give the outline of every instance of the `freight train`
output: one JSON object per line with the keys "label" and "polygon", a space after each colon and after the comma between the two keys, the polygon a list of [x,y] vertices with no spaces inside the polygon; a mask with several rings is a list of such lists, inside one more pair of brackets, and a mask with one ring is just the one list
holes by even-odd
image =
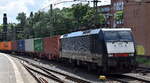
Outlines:
{"label": "freight train", "polygon": [[49,60],[62,60],[67,61],[71,63],[79,65],[83,64],[87,66],[89,68],[95,68],[103,72],[108,72],[112,70],[120,70],[118,69],[124,70],[126,69],[130,71],[134,69],[136,67],[136,63],[135,56],[136,58],[135,51],[135,43],[133,38],[131,29],[129,28],[104,28],[102,29],[96,29],[81,31],[74,32],[62,35],[59,35],[51,37],[39,38],[27,39],[12,41],[6,41],[0,42],[0,50],[3,52],[12,52],[21,54],[26,55],[30,55],[35,57],[46,58]]}

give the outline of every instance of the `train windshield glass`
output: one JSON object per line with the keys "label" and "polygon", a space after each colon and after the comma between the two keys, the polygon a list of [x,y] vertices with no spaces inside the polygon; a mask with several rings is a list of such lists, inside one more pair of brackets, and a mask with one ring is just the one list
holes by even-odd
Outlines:
{"label": "train windshield glass", "polygon": [[133,41],[132,38],[131,32],[129,31],[104,31],[105,39],[107,41]]}

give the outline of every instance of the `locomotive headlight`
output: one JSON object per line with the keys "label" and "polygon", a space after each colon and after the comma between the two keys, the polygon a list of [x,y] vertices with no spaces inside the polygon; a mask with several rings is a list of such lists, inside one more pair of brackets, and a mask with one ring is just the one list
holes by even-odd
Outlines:
{"label": "locomotive headlight", "polygon": [[134,56],[134,54],[129,54],[129,56]]}
{"label": "locomotive headlight", "polygon": [[110,57],[111,57],[114,55],[112,54],[107,55]]}

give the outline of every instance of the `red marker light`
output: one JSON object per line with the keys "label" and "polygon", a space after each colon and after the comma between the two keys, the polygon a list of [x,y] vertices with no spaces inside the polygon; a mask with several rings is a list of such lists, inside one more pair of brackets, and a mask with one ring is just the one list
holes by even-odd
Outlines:
{"label": "red marker light", "polygon": [[113,54],[113,56],[122,56],[125,57],[130,55],[126,54],[122,53],[124,54]]}

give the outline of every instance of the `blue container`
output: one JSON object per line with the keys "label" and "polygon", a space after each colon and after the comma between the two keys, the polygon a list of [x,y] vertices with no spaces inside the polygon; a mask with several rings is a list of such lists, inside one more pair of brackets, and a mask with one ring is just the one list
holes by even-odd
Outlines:
{"label": "blue container", "polygon": [[25,41],[23,40],[18,40],[17,43],[17,51],[21,51],[21,52],[25,51]]}

